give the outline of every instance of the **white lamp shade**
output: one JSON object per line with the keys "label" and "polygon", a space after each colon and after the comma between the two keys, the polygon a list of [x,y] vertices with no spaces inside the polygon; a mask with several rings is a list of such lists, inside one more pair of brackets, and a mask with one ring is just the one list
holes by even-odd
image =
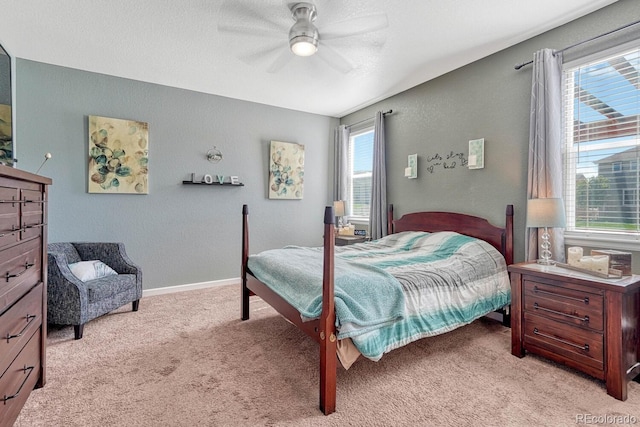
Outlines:
{"label": "white lamp shade", "polygon": [[527,205],[526,226],[533,228],[552,227],[550,228],[559,227],[557,228],[565,227],[565,213],[563,200],[560,198],[539,198],[537,199],[529,199]]}
{"label": "white lamp shade", "polygon": [[341,201],[334,201],[333,205],[334,207],[334,215],[338,217],[341,217],[345,215],[345,206],[344,201],[340,200]]}
{"label": "white lamp shade", "polygon": [[313,38],[303,37],[299,37],[290,44],[290,48],[295,55],[304,57],[313,55],[317,50],[317,43],[315,44]]}

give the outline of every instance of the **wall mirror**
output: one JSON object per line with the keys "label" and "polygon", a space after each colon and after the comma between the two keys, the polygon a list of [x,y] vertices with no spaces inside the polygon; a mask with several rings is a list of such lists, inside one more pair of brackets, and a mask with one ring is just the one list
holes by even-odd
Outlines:
{"label": "wall mirror", "polygon": [[0,163],[11,166],[13,166],[13,148],[12,115],[12,101],[11,78],[11,58],[0,44]]}

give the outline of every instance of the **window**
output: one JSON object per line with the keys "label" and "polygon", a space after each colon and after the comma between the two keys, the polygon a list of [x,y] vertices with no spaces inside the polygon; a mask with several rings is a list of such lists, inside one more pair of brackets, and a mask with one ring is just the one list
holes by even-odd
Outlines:
{"label": "window", "polygon": [[637,189],[623,189],[623,206],[636,206],[637,204]]}
{"label": "window", "polygon": [[346,214],[351,219],[356,220],[368,221],[370,210],[372,177],[373,157],[373,143],[374,129],[371,127],[356,132],[352,132],[350,136],[348,152],[349,161],[348,180],[348,204],[349,208]]}
{"label": "window", "polygon": [[622,170],[622,162],[613,162],[612,165],[612,172],[621,172]]}
{"label": "window", "polygon": [[640,238],[640,207],[637,200],[640,177],[637,165],[640,158],[640,78],[640,43],[635,42],[635,46],[629,46],[584,59],[580,63],[564,64],[564,117],[565,155],[564,178],[567,219],[566,240],[588,236],[597,239],[622,241]]}

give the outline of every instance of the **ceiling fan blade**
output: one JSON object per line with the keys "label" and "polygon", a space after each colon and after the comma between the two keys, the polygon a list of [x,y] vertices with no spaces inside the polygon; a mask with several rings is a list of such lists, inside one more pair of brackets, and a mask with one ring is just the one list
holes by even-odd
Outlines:
{"label": "ceiling fan blade", "polygon": [[239,59],[249,65],[253,65],[257,62],[264,61],[284,47],[279,42],[278,44],[270,47],[264,48],[259,51],[251,53],[237,56]]}
{"label": "ceiling fan blade", "polygon": [[317,56],[329,65],[329,66],[342,73],[345,74],[351,71],[354,67],[347,59],[331,48],[324,43],[321,48],[318,49]]}
{"label": "ceiling fan blade", "polygon": [[269,73],[275,73],[282,69],[294,56],[292,52],[288,48],[283,50],[281,52],[267,69],[266,71]]}
{"label": "ceiling fan blade", "polygon": [[235,26],[222,23],[218,25],[218,31],[226,33],[238,34],[246,36],[276,38],[282,39],[285,38],[282,34],[287,34],[288,29],[281,29],[275,30],[271,28],[264,28],[239,26]]}
{"label": "ceiling fan blade", "polygon": [[281,37],[288,32],[291,20],[290,13],[281,6],[273,7],[273,4],[263,3],[259,5],[259,10],[255,9],[248,4],[244,2],[236,0],[226,0],[221,7],[218,24],[218,31],[225,32],[262,37]]}
{"label": "ceiling fan blade", "polygon": [[258,6],[259,10],[254,9],[244,2],[236,0],[226,0],[220,8],[220,22],[241,22],[246,24],[248,20],[252,20],[257,23],[265,24],[273,29],[280,29],[285,26],[290,22],[291,18],[290,12],[280,6],[272,7],[275,5],[263,2]]}
{"label": "ceiling fan blade", "polygon": [[329,24],[325,25],[319,29],[321,39],[326,40],[348,37],[364,34],[380,30],[388,27],[388,19],[386,14],[381,14],[369,15]]}

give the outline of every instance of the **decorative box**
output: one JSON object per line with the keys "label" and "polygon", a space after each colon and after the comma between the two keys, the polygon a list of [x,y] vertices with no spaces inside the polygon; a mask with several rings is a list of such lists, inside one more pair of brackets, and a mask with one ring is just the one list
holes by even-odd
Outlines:
{"label": "decorative box", "polygon": [[622,276],[631,276],[632,274],[631,266],[632,260],[632,254],[628,252],[619,251],[615,250],[591,250],[591,255],[605,255],[609,256],[609,268],[618,270],[622,271]]}

